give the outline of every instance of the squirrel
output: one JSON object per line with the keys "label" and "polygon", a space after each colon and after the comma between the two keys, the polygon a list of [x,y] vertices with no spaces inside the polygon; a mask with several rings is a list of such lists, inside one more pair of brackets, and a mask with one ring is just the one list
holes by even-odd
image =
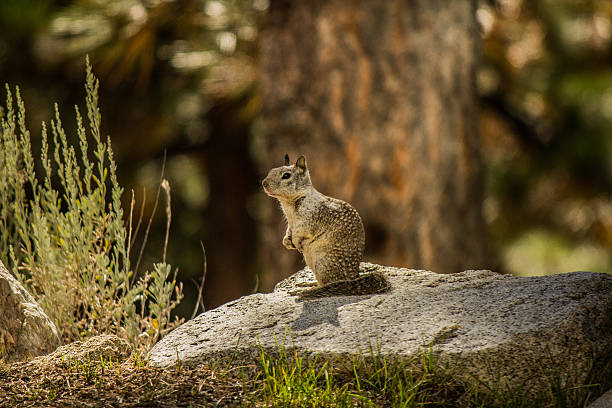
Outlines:
{"label": "squirrel", "polygon": [[301,155],[294,165],[290,165],[289,155],[285,155],[285,165],[271,169],[262,183],[265,193],[279,201],[288,225],[282,244],[288,249],[297,250],[302,254],[306,264],[315,275],[318,287],[297,292],[300,298],[309,299],[327,296],[354,295],[364,295],[384,292],[390,289],[390,285],[382,273],[376,272],[360,275],[359,270],[365,247],[365,232],[361,218],[356,210],[347,202],[326,196],[315,189],[312,185],[305,157]]}

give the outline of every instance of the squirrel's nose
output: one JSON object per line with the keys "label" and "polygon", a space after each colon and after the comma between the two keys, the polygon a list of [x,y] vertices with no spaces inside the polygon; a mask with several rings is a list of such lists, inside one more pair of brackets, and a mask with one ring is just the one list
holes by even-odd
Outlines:
{"label": "squirrel's nose", "polygon": [[265,188],[269,187],[268,186],[268,182],[267,179],[264,179],[262,182],[262,186]]}

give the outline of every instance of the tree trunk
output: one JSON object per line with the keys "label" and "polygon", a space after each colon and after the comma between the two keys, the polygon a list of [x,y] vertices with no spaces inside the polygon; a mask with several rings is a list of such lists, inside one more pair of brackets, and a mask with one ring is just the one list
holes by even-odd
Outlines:
{"label": "tree trunk", "polygon": [[255,224],[248,210],[248,201],[250,196],[257,193],[259,188],[255,169],[250,158],[248,147],[249,130],[247,121],[241,120],[239,113],[244,110],[245,100],[216,100],[214,106],[207,115],[211,137],[207,145],[205,161],[210,191],[215,193],[210,200],[204,217],[207,221],[204,243],[206,247],[208,272],[205,283],[204,294],[205,306],[209,309],[252,292],[254,285],[253,279],[255,266],[251,260],[256,259],[256,249],[253,244],[256,236]]}
{"label": "tree trunk", "polygon": [[[486,266],[485,225],[482,214],[483,172],[479,151],[475,81],[479,38],[475,17],[475,2],[466,0],[448,1],[379,1],[316,0],[312,1],[272,1],[260,39],[260,63],[263,111],[267,129],[266,154],[262,171],[281,165],[284,153],[306,155],[313,183],[322,193],[351,202],[362,215],[367,233],[365,260],[447,273]],[[301,264],[297,252],[283,249],[281,242],[285,226],[278,206],[270,199],[265,210],[262,231],[262,255],[269,284],[291,273]]]}

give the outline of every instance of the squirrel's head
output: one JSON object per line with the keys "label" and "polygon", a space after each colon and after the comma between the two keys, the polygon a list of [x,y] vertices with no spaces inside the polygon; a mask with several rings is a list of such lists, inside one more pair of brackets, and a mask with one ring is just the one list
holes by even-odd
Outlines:
{"label": "squirrel's head", "polygon": [[304,156],[300,156],[294,165],[290,165],[289,155],[285,155],[285,165],[283,166],[271,169],[266,177],[262,182],[263,189],[269,196],[284,200],[292,201],[305,196],[312,187],[308,169],[306,164],[306,160]]}

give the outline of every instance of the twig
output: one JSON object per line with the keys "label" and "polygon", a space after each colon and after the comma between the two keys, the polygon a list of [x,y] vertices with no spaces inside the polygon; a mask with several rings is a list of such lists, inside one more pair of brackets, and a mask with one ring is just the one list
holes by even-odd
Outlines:
{"label": "twig", "polygon": [[201,248],[203,253],[203,274],[201,283],[199,286],[199,291],[197,300],[195,306],[194,310],[190,319],[193,319],[196,315],[200,305],[203,311],[205,311],[204,305],[202,301],[202,294],[205,281],[207,272],[207,264],[206,253],[205,248],[202,241],[200,241]]}
{"label": "twig", "polygon": [[201,298],[199,303],[200,305],[201,310],[204,312],[206,310],[203,298]]}
{"label": "twig", "polygon": [[[139,218],[137,224],[134,234],[132,234],[130,230],[130,236],[131,236],[129,244],[130,246],[130,251],[127,253],[131,253],[131,249],[132,249],[137,238],[142,221],[144,213],[146,200],[146,187],[143,186],[143,195]],[[134,269],[131,281],[132,286],[135,282],[137,275],[136,271]],[[131,224],[131,218],[130,221]]]}
{"label": "twig", "polygon": [[[141,319],[144,319],[145,315],[145,308],[146,302],[144,298],[145,294],[146,296],[146,291],[143,295],[143,299],[141,302]],[[143,287],[147,288],[149,284],[149,281],[151,277],[150,273],[146,273],[143,279]]]}
{"label": "twig", "polygon": [[129,261],[129,259],[131,248],[132,226],[133,217],[133,213],[135,202],[134,191],[132,188],[131,193],[130,211],[129,218],[128,239],[127,257]]}
{"label": "twig", "polygon": [[259,280],[259,275],[256,274],[255,277],[255,285],[251,293],[253,294],[257,293],[259,286],[260,281]]}
{"label": "twig", "polygon": [[[182,289],[182,282],[178,285],[176,285],[176,279],[178,272],[179,268],[177,266],[174,270],[174,274],[172,280],[174,286],[175,284],[175,288],[177,299],[179,294]],[[166,314],[167,312],[166,321],[166,325],[170,324],[171,318],[171,314],[170,316],[171,311],[171,307],[172,299],[171,294],[168,299],[168,302],[166,306]],[[160,333],[161,331],[162,327],[160,325]]]}
{"label": "twig", "polygon": [[169,182],[165,179],[163,179],[161,185],[166,194],[166,214],[167,218],[165,239],[164,243],[163,252],[163,257],[162,262],[165,263],[166,261],[166,257],[171,221],[172,216],[171,215],[171,201],[170,186]]}
{"label": "twig", "polygon": [[130,246],[133,247],[135,241],[139,232],[139,231],[144,213],[146,200],[146,186],[143,186],[143,193],[142,204],[141,206],[139,219],[137,223],[136,229],[130,243]]}
{"label": "twig", "polygon": [[[142,245],[139,254],[134,273],[136,276],[141,261],[144,250],[148,241],[148,237],[152,223],[157,207],[161,190],[161,181],[158,187],[154,204],[153,209],[149,218]],[[164,158],[162,164],[162,168],[161,172],[160,181],[163,180],[163,177],[165,169],[166,160],[166,156],[164,154]]]}

